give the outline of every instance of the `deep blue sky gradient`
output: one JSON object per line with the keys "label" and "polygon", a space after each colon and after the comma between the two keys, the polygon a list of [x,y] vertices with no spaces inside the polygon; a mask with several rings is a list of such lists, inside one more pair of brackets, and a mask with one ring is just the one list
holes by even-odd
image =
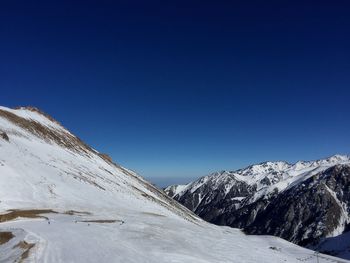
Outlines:
{"label": "deep blue sky gradient", "polygon": [[0,104],[7,106],[34,105],[54,116],[73,132],[102,152],[108,152],[118,162],[159,184],[188,181],[216,170],[240,168],[249,164],[266,160],[285,160],[314,159],[338,153],[349,154],[350,140],[350,1],[3,1],[0,5]]}

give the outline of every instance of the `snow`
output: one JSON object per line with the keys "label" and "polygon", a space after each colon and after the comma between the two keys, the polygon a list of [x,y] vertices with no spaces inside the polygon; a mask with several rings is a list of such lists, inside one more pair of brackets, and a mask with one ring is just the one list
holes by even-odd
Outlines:
{"label": "snow", "polygon": [[23,107],[15,110],[0,106],[0,110],[4,110],[11,113],[16,114],[16,115],[25,119],[34,121],[39,123],[45,126],[59,130],[65,130],[67,133],[68,131],[66,130],[59,124],[50,120],[46,117],[38,112],[34,110],[30,110],[29,108],[25,108]]}
{"label": "snow", "polygon": [[173,185],[171,186],[170,186],[164,189],[165,192],[170,193],[168,192],[172,191],[173,195],[174,196],[181,193],[182,192],[186,189],[188,185]]}
{"label": "snow", "polygon": [[233,197],[235,198],[231,198],[231,200],[234,200],[241,201],[247,197]]}
{"label": "snow", "polygon": [[[133,172],[105,161],[97,152],[90,151],[88,155],[80,150],[68,149],[39,137],[21,128],[0,115],[0,129],[8,134],[9,142],[0,138],[0,214],[6,214],[11,209],[51,209],[57,212],[42,214],[47,218],[18,218],[14,220],[0,223],[0,232],[10,231],[16,236],[0,247],[0,262],[12,262],[24,252],[16,245],[23,240],[34,245],[24,262],[149,262],[244,262],[297,262],[303,259],[310,262],[315,262],[314,252],[300,247],[278,238],[266,236],[247,236],[237,229],[215,226],[205,222],[183,207],[177,204]],[[49,129],[66,131],[61,125],[48,119],[39,113],[26,109],[12,110],[2,107],[0,109],[37,121]],[[329,256],[322,255],[320,262],[346,262]],[[207,181],[210,177],[206,177],[195,186],[199,187]],[[71,210],[85,213],[66,213]],[[189,186],[184,186],[181,192]]]}
{"label": "snow", "polygon": [[[225,227],[219,227],[207,224],[190,224],[185,221],[179,221],[172,217],[149,216],[132,213],[125,224],[99,224],[74,222],[83,219],[78,216],[58,215],[50,216],[50,225],[43,219],[31,220],[19,220],[3,224],[2,228],[22,228],[29,233],[36,233],[41,239],[40,251],[34,251],[37,262],[151,262],[254,262],[299,262],[296,260],[310,258],[309,262],[315,262],[314,252],[291,244],[281,239],[267,236],[246,236],[238,230]],[[338,262],[333,258],[325,255],[326,259],[319,262]]]}
{"label": "snow", "polygon": [[330,189],[326,184],[325,186],[326,190],[329,192],[341,209],[342,213],[342,214],[338,223],[338,226],[331,232],[333,233],[328,234],[328,238],[329,237],[337,236],[343,233],[347,224],[349,223],[349,217],[347,212],[347,208],[346,204],[340,201],[337,197],[336,193]]}

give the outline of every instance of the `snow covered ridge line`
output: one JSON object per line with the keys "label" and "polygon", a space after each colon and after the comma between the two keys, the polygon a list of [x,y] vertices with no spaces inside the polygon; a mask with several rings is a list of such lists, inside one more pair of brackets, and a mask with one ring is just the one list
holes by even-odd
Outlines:
{"label": "snow covered ridge line", "polygon": [[8,108],[0,106],[0,110],[1,110],[12,113],[18,116],[19,117],[29,120],[34,121],[41,123],[41,124],[52,128],[65,130],[66,132],[70,133],[63,125],[48,114],[35,107],[30,106],[24,107],[17,107],[13,109]]}
{"label": "snow covered ridge line", "polygon": [[33,112],[37,113],[43,116],[52,122],[57,124],[63,127],[61,123],[60,123],[48,114],[35,107],[31,106],[25,106],[27,107],[20,106],[18,107],[16,107],[15,110],[21,110]]}
{"label": "snow covered ridge line", "polygon": [[[0,117],[4,118],[13,124],[34,135],[41,139],[51,143],[53,142],[63,147],[76,151],[85,152],[86,154],[90,152],[95,152],[89,146],[84,143],[78,138],[70,133],[66,129],[51,118],[46,115],[42,115],[41,111],[34,111],[31,107],[29,111],[25,108],[20,108],[16,110],[7,109],[1,106],[0,111]],[[24,136],[24,132],[20,133],[17,130],[17,135],[21,135]],[[2,132],[12,133],[14,129],[6,131]],[[1,127],[2,129],[6,129],[5,127]]]}
{"label": "snow covered ridge line", "polygon": [[[224,171],[206,176],[186,185],[166,187],[165,192],[207,221],[220,225],[225,225],[242,229],[249,234],[266,234],[278,236],[300,245],[310,247],[318,247],[322,251],[322,244],[327,239],[346,233],[350,228],[350,157],[346,155],[336,155],[328,158],[309,162],[301,161],[294,164],[288,164],[284,162],[267,162],[230,172]],[[350,255],[346,256],[344,251],[326,251],[329,253],[333,253],[350,259]],[[335,247],[330,245],[328,239],[326,247]]]}
{"label": "snow covered ridge line", "polygon": [[[0,117],[6,118],[9,121],[43,140],[50,143],[55,143],[62,147],[88,155],[92,153],[97,154],[106,161],[113,162],[111,158],[106,154],[98,152],[82,141],[81,139],[74,135],[59,122],[49,115],[37,108],[32,106],[22,107],[17,107],[13,109],[0,106]],[[2,131],[0,126],[0,132],[8,136],[6,132]],[[26,135],[17,131],[17,135],[21,134],[22,136]],[[13,131],[9,131],[10,134]]]}
{"label": "snow covered ridge line", "polygon": [[[322,159],[310,161],[299,161],[293,164],[283,161],[268,161],[257,164],[251,165],[245,168],[237,169],[239,170],[227,171],[223,170],[219,172],[215,172],[209,175],[202,177],[197,180],[186,185],[172,185],[165,188],[165,190],[169,196],[173,197],[177,194],[181,195],[185,191],[189,189],[193,190],[209,181],[218,181],[223,180],[227,177],[231,177],[238,181],[242,181],[252,185],[262,180],[263,185],[265,181],[267,182],[274,175],[282,174],[283,173],[289,177],[296,177],[306,171],[310,171],[314,168],[322,167],[327,168],[333,165],[350,163],[350,155],[335,155]],[[274,179],[280,181],[277,175]],[[226,185],[226,189],[230,187],[230,185]]]}

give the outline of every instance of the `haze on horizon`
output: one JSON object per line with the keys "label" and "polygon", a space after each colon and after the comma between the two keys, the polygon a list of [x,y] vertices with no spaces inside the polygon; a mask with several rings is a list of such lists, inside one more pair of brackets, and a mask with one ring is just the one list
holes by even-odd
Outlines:
{"label": "haze on horizon", "polygon": [[336,154],[349,154],[350,109],[349,105],[350,89],[350,3],[343,1],[271,1],[267,2],[257,1],[178,1],[174,2],[154,1],[73,1],[40,1],[35,4],[24,1],[11,1],[1,4],[0,13],[1,34],[0,55],[1,59],[0,68],[1,105],[10,107],[32,105],[42,109],[99,151],[109,153],[115,161],[137,172],[159,185],[187,182],[214,171],[226,169],[232,170],[267,160],[283,160],[291,162],[317,159]]}

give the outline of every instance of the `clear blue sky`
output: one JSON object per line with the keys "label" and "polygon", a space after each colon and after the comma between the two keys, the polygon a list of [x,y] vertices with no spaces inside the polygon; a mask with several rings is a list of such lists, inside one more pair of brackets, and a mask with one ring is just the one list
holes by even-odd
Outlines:
{"label": "clear blue sky", "polygon": [[216,170],[233,169],[264,160],[282,160],[315,159],[337,153],[350,153],[350,1],[131,1],[125,1],[2,1],[0,8],[0,103],[5,106],[34,105],[54,116],[73,132],[100,151],[109,153],[118,162],[159,184],[188,181]]}

